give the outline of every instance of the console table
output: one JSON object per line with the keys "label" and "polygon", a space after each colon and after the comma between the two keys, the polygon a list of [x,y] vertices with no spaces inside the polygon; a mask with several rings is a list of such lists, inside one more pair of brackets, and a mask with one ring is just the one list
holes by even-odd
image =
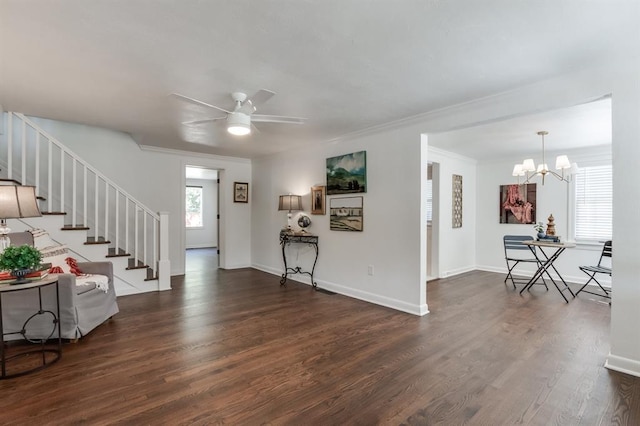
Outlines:
{"label": "console table", "polygon": [[[22,284],[0,284],[0,331],[2,335],[3,341],[0,345],[0,379],[7,379],[24,375],[43,369],[59,360],[62,354],[62,344],[60,324],[60,307],[59,288],[57,275],[51,275],[47,277]],[[19,292],[21,291],[30,291],[37,292],[39,310],[25,320],[21,330],[5,331],[3,322],[2,309],[2,295],[12,292]],[[50,334],[46,337],[29,337],[28,323],[42,316],[50,316],[52,327]],[[9,348],[4,341],[5,336],[13,335],[19,333],[26,342],[37,344],[35,348],[30,346],[27,350],[17,351],[12,355],[7,355]],[[7,362],[20,357],[26,357],[32,354],[37,354],[38,358],[33,358],[33,361],[40,360],[34,367],[33,362],[29,363],[29,368],[7,373]],[[56,312],[42,309],[42,289],[48,286],[55,286],[56,296]],[[57,340],[57,344],[46,343],[52,338]],[[46,357],[49,352],[54,356]],[[57,330],[57,337],[53,337]]]}
{"label": "console table", "polygon": [[[317,284],[314,280],[314,272],[318,257],[318,236],[309,234],[295,234],[282,230],[280,233],[280,242],[284,264],[284,272],[280,281],[280,286],[285,285],[289,274],[305,274],[311,276],[311,283],[314,288],[316,288]],[[299,265],[293,268],[288,266],[285,247],[292,244],[306,244],[314,248],[315,252],[315,257],[311,271],[303,271]]]}

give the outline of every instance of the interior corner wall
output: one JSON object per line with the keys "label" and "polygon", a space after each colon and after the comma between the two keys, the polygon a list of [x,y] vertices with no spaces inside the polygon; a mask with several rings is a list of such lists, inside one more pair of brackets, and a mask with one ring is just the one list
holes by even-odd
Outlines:
{"label": "interior corner wall", "polygon": [[[286,212],[278,211],[278,195],[291,193],[303,196],[303,208],[313,221],[309,231],[319,236],[319,254],[315,277],[319,287],[363,300],[419,315],[427,312],[426,300],[420,300],[420,236],[421,193],[420,171],[421,163],[421,144],[420,133],[414,129],[397,129],[328,144],[320,144],[304,149],[261,158],[253,160],[254,194],[252,221],[253,236],[252,259],[254,267],[278,275],[283,273],[283,263],[279,241],[279,231],[286,223]],[[326,196],[326,215],[310,215],[310,186],[326,185],[326,158],[366,150],[367,192]],[[329,229],[329,208],[331,198],[363,196],[363,232],[333,231]],[[311,267],[313,252],[302,245],[291,249],[291,258],[307,268]],[[309,285],[309,277],[304,274],[293,278]],[[373,266],[373,275],[369,275],[369,266]]]}
{"label": "interior corner wall", "polygon": [[251,209],[246,203],[233,203],[232,188],[234,181],[251,182],[251,161],[244,159],[211,156],[160,150],[156,151],[142,150],[128,134],[101,128],[32,117],[36,123],[96,169],[153,211],[169,213],[169,255],[172,275],[184,275],[185,229],[184,206],[185,166],[189,165],[221,170],[220,196],[221,230],[219,237],[220,255],[220,267],[230,269],[250,266],[251,228]]}
{"label": "interior corner wall", "polygon": [[[439,165],[439,176],[438,180],[439,192],[439,199],[433,208],[438,210],[438,217],[433,226],[438,226],[438,247],[434,247],[438,252],[437,278],[442,278],[470,271],[475,269],[476,259],[476,198],[476,160],[432,147],[428,147],[428,161]],[[454,174],[462,176],[463,189],[462,194],[462,227],[454,228],[452,223],[453,219],[452,210],[453,205],[452,188]],[[430,142],[437,141],[438,135],[429,135]]]}

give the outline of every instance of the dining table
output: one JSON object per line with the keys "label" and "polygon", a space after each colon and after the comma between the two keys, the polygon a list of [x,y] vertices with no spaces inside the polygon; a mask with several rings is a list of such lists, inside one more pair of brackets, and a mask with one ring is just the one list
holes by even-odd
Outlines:
{"label": "dining table", "polygon": [[[569,301],[563,292],[568,292],[575,299],[575,295],[554,265],[554,263],[566,249],[576,247],[576,243],[547,241],[541,240],[529,240],[521,242],[528,246],[538,261],[539,267],[531,278],[521,290],[520,295],[526,290],[529,290],[538,279],[545,276],[552,282],[567,304]],[[555,280],[548,270],[551,269],[557,274]],[[556,280],[561,282],[562,288]],[[541,256],[537,255],[540,251]]]}

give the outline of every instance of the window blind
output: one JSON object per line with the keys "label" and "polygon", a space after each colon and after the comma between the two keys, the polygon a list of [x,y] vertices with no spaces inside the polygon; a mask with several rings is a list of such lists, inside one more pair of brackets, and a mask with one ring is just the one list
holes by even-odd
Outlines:
{"label": "window blind", "polygon": [[582,167],[576,177],[575,208],[575,240],[596,241],[604,241],[612,238],[612,166]]}

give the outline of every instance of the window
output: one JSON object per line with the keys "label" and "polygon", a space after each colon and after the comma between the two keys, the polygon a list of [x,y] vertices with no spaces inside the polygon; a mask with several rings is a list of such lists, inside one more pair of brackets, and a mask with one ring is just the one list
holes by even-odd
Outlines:
{"label": "window", "polygon": [[604,241],[612,238],[612,165],[592,167],[582,167],[576,177],[575,194],[575,239],[579,241]]}
{"label": "window", "polygon": [[185,216],[186,220],[186,227],[189,228],[203,227],[202,195],[202,187],[194,186],[186,186],[186,212]]}

